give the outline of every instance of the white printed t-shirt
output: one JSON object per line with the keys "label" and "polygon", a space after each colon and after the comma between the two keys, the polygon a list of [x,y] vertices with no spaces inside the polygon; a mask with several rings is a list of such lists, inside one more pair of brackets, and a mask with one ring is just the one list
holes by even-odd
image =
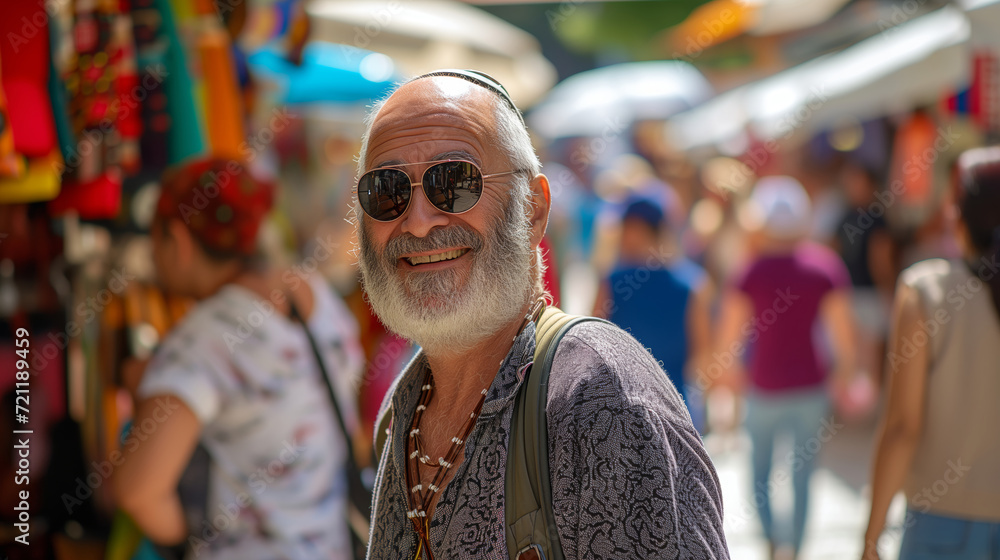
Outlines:
{"label": "white printed t-shirt", "polygon": [[[312,351],[300,323],[280,314],[266,301],[243,287],[228,284],[213,296],[199,303],[166,338],[151,362],[139,388],[141,398],[172,393],[195,413],[201,425],[200,441],[210,455],[209,489],[204,522],[192,528],[188,543],[197,549],[188,556],[216,560],[351,558],[349,533],[346,522],[347,484],[344,468],[346,447]],[[341,300],[319,276],[308,279],[316,302],[307,323],[322,355],[350,430],[356,426],[355,384],[365,362],[355,319]]]}

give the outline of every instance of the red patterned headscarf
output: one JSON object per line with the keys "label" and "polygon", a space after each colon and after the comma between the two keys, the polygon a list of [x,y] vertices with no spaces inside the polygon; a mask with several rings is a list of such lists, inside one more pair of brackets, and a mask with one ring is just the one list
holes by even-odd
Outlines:
{"label": "red patterned headscarf", "polygon": [[161,192],[156,211],[159,217],[180,219],[205,246],[221,252],[248,256],[254,253],[260,224],[273,205],[275,188],[273,184],[256,178],[239,161],[209,157],[186,162],[165,172],[162,179]]}

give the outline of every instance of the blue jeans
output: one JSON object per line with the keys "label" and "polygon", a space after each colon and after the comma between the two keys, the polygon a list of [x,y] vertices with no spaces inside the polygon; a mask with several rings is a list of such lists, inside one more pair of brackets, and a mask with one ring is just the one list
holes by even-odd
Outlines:
{"label": "blue jeans", "polygon": [[943,559],[966,560],[1000,560],[1000,523],[976,521],[955,517],[925,513],[908,510],[905,531],[901,545],[899,560],[932,560]]}
{"label": "blue jeans", "polygon": [[793,439],[793,450],[779,460],[787,463],[791,471],[794,496],[792,522],[792,545],[796,552],[800,551],[804,535],[808,505],[810,477],[814,469],[816,458],[822,446],[835,435],[837,427],[826,418],[830,407],[825,389],[821,387],[777,393],[750,392],[746,398],[747,417],[746,426],[752,442],[753,498],[766,539],[779,545],[770,503],[770,479],[775,437],[782,432],[790,432]]}

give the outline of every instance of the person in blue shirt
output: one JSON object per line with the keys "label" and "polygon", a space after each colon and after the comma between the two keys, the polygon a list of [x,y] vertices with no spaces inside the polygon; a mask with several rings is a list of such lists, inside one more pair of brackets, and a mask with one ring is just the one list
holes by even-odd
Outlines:
{"label": "person in blue shirt", "polygon": [[593,315],[606,318],[630,333],[660,361],[669,378],[691,409],[691,398],[701,391],[694,388],[693,379],[686,378],[685,372],[693,372],[705,357],[710,346],[710,328],[711,283],[705,271],[695,263],[681,255],[670,237],[664,210],[659,203],[648,197],[635,197],[626,206],[622,216],[618,263],[600,288]]}

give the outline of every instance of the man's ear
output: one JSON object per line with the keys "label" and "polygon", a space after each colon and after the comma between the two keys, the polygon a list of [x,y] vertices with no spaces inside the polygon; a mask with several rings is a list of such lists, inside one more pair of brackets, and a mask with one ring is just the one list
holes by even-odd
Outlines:
{"label": "man's ear", "polygon": [[545,233],[547,226],[551,202],[551,198],[548,180],[544,174],[538,174],[530,181],[532,201],[530,210],[529,221],[531,229],[531,239],[532,249],[537,248]]}

